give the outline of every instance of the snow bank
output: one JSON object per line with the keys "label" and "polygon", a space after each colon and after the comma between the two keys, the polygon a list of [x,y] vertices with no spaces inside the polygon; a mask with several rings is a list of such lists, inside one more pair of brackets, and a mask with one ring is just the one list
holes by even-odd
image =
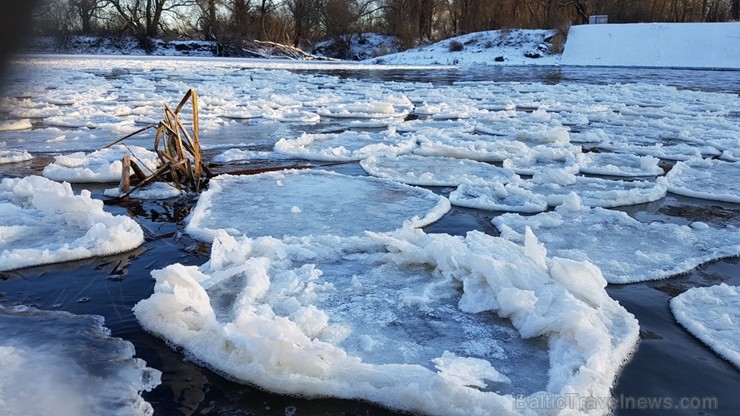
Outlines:
{"label": "snow bank", "polygon": [[583,261],[588,261],[598,266],[609,283],[627,283],[664,278],[689,271],[705,262],[725,257],[740,255],[740,234],[735,227],[711,228],[706,224],[697,222],[689,226],[664,223],[642,223],[630,217],[626,213],[599,208],[584,207],[577,196],[572,195],[554,211],[527,217],[516,214],[504,214],[493,219],[492,223],[499,229],[502,237],[519,242],[524,241],[527,229],[531,229],[552,255]]}
{"label": "snow bank", "polygon": [[530,232],[523,246],[473,231],[464,238],[441,234],[428,234],[408,226],[389,234],[370,233],[369,237],[346,239],[330,237],[236,239],[222,232],[216,236],[209,262],[198,268],[176,264],[152,273],[156,281],[153,296],[138,303],[133,310],[144,328],[185,350],[193,359],[229,376],[277,392],[311,397],[324,396],[366,400],[397,409],[436,415],[530,415],[543,410],[535,408],[538,398],[576,397],[582,400],[566,400],[576,409],[560,409],[564,415],[608,415],[609,406],[585,408],[588,398],[608,397],[618,371],[630,355],[638,339],[638,322],[604,291],[606,283],[595,265],[550,257]]}
{"label": "snow bank", "polygon": [[20,179],[3,179],[0,186],[0,271],[4,271],[36,265],[61,262],[128,251],[141,245],[144,240],[143,231],[135,221],[125,216],[115,216],[103,210],[103,201],[91,199],[89,191],[83,190],[76,196],[68,183],[61,184],[38,176],[30,176]]}
{"label": "snow bank", "polygon": [[242,176],[221,175],[210,180],[208,190],[202,193],[196,206],[189,216],[186,231],[195,238],[205,241],[212,241],[219,229],[225,229],[232,235],[238,236],[245,235],[252,237],[269,236],[281,237],[286,236],[331,235],[346,236],[361,235],[366,231],[389,231],[399,228],[407,220],[420,227],[433,223],[443,216],[451,208],[448,200],[425,189],[404,185],[393,181],[369,177],[360,177],[341,175],[333,172],[308,170],[288,170],[284,171]]}
{"label": "snow bank", "polygon": [[548,41],[556,32],[552,30],[530,30],[514,29],[477,32],[451,38],[433,44],[375,58],[368,62],[380,63],[390,65],[458,65],[462,66],[479,65],[550,65],[557,64],[560,58],[558,54],[549,53],[549,45]]}
{"label": "snow bank", "polygon": [[560,64],[565,65],[596,66],[667,67],[696,68],[740,68],[740,21],[729,23],[656,23],[580,25],[571,27]]}
{"label": "snow bank", "polygon": [[732,363],[740,370],[740,289],[723,283],[716,286],[700,288],[692,288],[670,300],[671,309],[678,322],[718,354]]}
{"label": "snow bank", "polygon": [[151,390],[160,384],[161,372],[145,366],[145,361],[134,357],[134,347],[130,342],[110,337],[110,331],[103,326],[103,318],[95,315],[81,316],[59,311],[49,312],[24,307],[0,308],[0,364],[3,373],[0,379],[0,403],[3,414],[33,416],[51,415],[68,416],[91,415],[147,416],[154,415],[153,407],[140,396],[141,392]]}

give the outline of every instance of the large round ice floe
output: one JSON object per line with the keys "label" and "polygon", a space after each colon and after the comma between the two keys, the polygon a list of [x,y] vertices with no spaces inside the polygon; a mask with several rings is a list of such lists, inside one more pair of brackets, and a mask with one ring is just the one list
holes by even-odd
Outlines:
{"label": "large round ice floe", "polygon": [[543,403],[554,400],[566,406],[548,414],[609,415],[609,403],[599,406],[588,405],[599,398],[608,398],[617,373],[632,351],[638,339],[638,321],[605,292],[605,280],[593,264],[549,257],[530,232],[523,246],[475,231],[463,238],[405,227],[394,232],[349,239],[332,237],[236,239],[221,232],[215,239],[210,261],[199,267],[176,264],[152,273],[156,281],[153,295],[134,306],[135,315],[145,329],[186,350],[196,361],[234,378],[275,392],[313,397],[324,396],[371,401],[391,408],[433,415],[531,415],[544,413]]}
{"label": "large round ice floe", "polygon": [[655,201],[666,196],[667,189],[664,179],[659,177],[656,181],[622,181],[578,176],[561,169],[538,172],[532,180],[523,180],[504,184],[500,183],[481,186],[463,184],[450,194],[450,201],[455,205],[479,209],[521,212],[543,212],[548,206],[553,207],[563,204],[572,192],[577,194],[585,205],[593,207],[613,207],[645,203]]}
{"label": "large round ice floe", "polygon": [[207,191],[203,193],[189,218],[186,231],[194,237],[204,241],[211,241],[219,229],[226,229],[231,235],[262,236],[305,236],[314,234],[346,236],[361,235],[366,231],[388,231],[400,228],[405,221],[410,221],[415,226],[425,226],[441,218],[451,208],[448,200],[427,190],[406,185],[393,181],[368,177],[347,176],[331,172],[308,170],[291,170],[243,176],[222,175],[211,180]]}
{"label": "large round ice floe", "polygon": [[461,184],[484,185],[494,182],[499,183],[506,183],[520,179],[517,175],[507,169],[501,168],[488,163],[456,158],[412,155],[403,155],[399,156],[371,157],[363,160],[359,163],[363,169],[373,176],[390,179],[407,184],[425,186],[457,186]]}
{"label": "large round ice floe", "polygon": [[139,395],[144,391],[149,391],[160,384],[161,372],[147,367],[144,361],[134,357],[134,347],[130,342],[108,336],[111,332],[103,326],[103,318],[95,315],[80,316],[58,311],[50,312],[20,306],[11,308],[0,307],[0,362],[4,376],[0,378],[0,394],[4,415],[95,415],[150,416],[154,414],[154,408]]}
{"label": "large round ice floe", "polygon": [[689,271],[702,263],[725,257],[740,255],[740,232],[736,227],[712,228],[703,223],[695,223],[690,226],[656,222],[643,223],[630,217],[625,213],[601,208],[589,208],[582,205],[579,198],[574,194],[568,197],[564,204],[553,211],[532,216],[524,216],[516,214],[504,214],[493,219],[492,223],[500,230],[502,237],[518,242],[523,241],[526,229],[531,228],[550,253],[556,256],[591,262],[600,267],[606,279],[611,283],[626,283],[665,278]]}
{"label": "large round ice floe", "polygon": [[666,176],[669,191],[678,194],[692,197],[736,203],[740,203],[740,162],[731,162],[707,159],[695,159],[685,162],[677,162],[672,169]]}
{"label": "large round ice floe", "polygon": [[44,168],[43,176],[53,180],[73,183],[96,182],[106,183],[120,181],[123,167],[122,158],[127,155],[146,172],[152,172],[156,170],[159,162],[157,154],[141,147],[135,146],[116,145],[110,148],[99,150],[88,154],[80,152],[64,155],[55,156],[55,161]]}
{"label": "large round ice floe", "polygon": [[0,271],[8,270],[43,264],[61,262],[128,251],[141,245],[144,240],[142,228],[128,216],[115,216],[103,210],[103,201],[91,199],[89,191],[83,190],[76,196],[68,183],[61,184],[38,176],[30,176],[20,179],[3,179],[0,185]]}
{"label": "large round ice floe", "polygon": [[732,363],[740,370],[740,288],[722,283],[716,286],[700,288],[692,288],[670,300],[670,305],[673,313],[679,323],[718,354]]}
{"label": "large round ice floe", "polygon": [[411,152],[416,146],[416,140],[413,136],[397,134],[393,129],[377,133],[346,131],[339,133],[305,133],[295,139],[281,139],[274,145],[274,150],[279,153],[303,159],[327,161],[357,161],[375,155],[402,154]]}

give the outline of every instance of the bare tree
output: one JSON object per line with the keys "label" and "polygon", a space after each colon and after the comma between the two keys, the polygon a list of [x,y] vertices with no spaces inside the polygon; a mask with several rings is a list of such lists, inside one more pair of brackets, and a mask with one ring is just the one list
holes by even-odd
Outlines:
{"label": "bare tree", "polygon": [[230,13],[230,31],[233,36],[240,37],[248,33],[247,25],[249,21],[251,5],[249,0],[229,0],[227,3],[227,8]]}
{"label": "bare tree", "polygon": [[91,34],[93,31],[92,23],[94,19],[107,5],[107,0],[69,0],[70,6],[74,8],[80,19],[81,31],[84,34]]}
{"label": "bare tree", "polygon": [[285,4],[291,19],[293,31],[292,40],[293,46],[298,47],[302,41],[308,39],[311,35],[312,30],[316,27],[321,18],[321,3],[317,0],[286,0]]}
{"label": "bare tree", "polygon": [[114,9],[126,23],[129,29],[134,30],[137,36],[151,38],[158,36],[163,26],[162,18],[165,13],[177,13],[177,11],[193,5],[192,0],[107,0],[107,4],[114,8]]}
{"label": "bare tree", "polygon": [[199,24],[198,25],[201,32],[206,38],[213,39],[219,39],[221,36],[221,30],[217,13],[217,8],[222,5],[223,0],[196,0],[200,15],[198,20]]}

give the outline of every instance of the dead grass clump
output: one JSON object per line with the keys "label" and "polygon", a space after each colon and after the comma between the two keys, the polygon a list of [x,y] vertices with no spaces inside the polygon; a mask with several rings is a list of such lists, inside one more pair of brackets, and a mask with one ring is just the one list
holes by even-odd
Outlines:
{"label": "dead grass clump", "polygon": [[448,50],[451,52],[459,52],[464,50],[464,44],[456,40],[453,40],[449,42],[448,46]]}
{"label": "dead grass clump", "polygon": [[[148,126],[115,141],[104,147],[104,149],[151,128],[156,128],[156,134],[154,142],[154,149],[160,160],[160,168],[150,175],[146,175],[136,163],[127,156],[123,161],[123,169],[120,187],[121,199],[125,198],[133,191],[156,180],[163,180],[171,183],[179,189],[196,192],[200,192],[212,175],[202,158],[200,142],[197,93],[191,89],[184,96],[173,112],[166,104],[164,108],[164,119],[156,125]],[[192,130],[188,131],[180,119],[180,112],[189,101],[192,107]],[[132,169],[137,182],[133,187],[130,183],[130,173]]]}

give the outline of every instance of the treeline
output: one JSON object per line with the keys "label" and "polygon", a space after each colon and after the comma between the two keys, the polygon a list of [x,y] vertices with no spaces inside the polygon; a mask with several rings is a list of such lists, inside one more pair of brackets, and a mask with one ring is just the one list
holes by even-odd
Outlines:
{"label": "treeline", "polygon": [[691,22],[740,20],[740,0],[42,0],[35,13],[37,34],[64,37],[77,34],[109,36],[135,36],[145,45],[153,38],[187,37],[212,40],[228,44],[248,39],[278,42],[309,49],[315,41],[330,37],[346,41],[356,33],[376,32],[394,35],[406,46],[476,31],[513,28],[566,28],[570,25],[586,23],[590,15],[608,15],[609,22],[619,23],[638,22]]}

